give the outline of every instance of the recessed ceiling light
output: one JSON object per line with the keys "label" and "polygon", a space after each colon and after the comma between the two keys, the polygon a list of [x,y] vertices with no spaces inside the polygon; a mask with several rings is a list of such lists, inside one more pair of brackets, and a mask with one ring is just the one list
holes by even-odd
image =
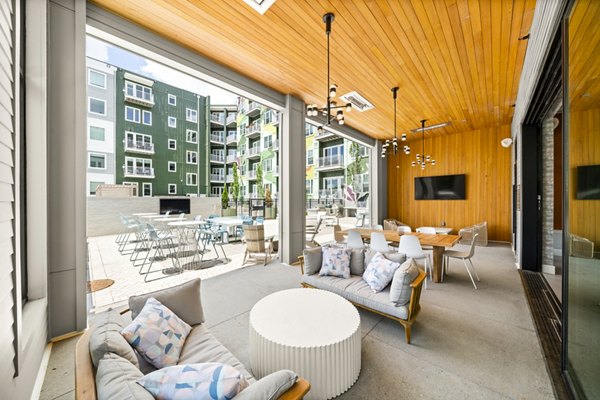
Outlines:
{"label": "recessed ceiling light", "polygon": [[244,2],[251,6],[254,9],[262,15],[266,12],[275,1],[276,0],[244,0]]}
{"label": "recessed ceiling light", "polygon": [[374,105],[361,95],[355,91],[348,93],[339,97],[346,103],[350,103],[354,109],[360,112],[363,112],[374,108]]}
{"label": "recessed ceiling light", "polygon": [[424,128],[419,127],[419,128],[412,129],[411,132],[415,133],[423,131],[427,131],[430,130],[447,126],[451,125],[451,122],[443,122],[445,123],[441,123],[433,125],[427,126]]}

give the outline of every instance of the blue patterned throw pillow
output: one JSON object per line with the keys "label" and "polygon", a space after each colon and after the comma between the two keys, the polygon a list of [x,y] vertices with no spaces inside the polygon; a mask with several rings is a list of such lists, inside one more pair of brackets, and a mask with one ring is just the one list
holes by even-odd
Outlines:
{"label": "blue patterned throw pillow", "polygon": [[373,256],[362,277],[374,292],[380,292],[392,281],[395,271],[399,268],[400,264],[389,260],[382,254],[378,252]]}
{"label": "blue patterned throw pillow", "polygon": [[327,246],[322,248],[322,265],[318,275],[325,276],[331,276],[345,278],[350,278],[350,262],[352,250],[348,248],[330,247]]}
{"label": "blue patterned throw pillow", "polygon": [[247,387],[248,383],[240,371],[229,365],[218,363],[199,363],[197,364],[181,365],[160,369],[145,376],[137,381],[141,385],[153,395],[158,400],[225,400],[231,399]]}
{"label": "blue patterned throw pillow", "polygon": [[146,302],[143,308],[137,317],[126,327],[121,332],[124,338],[149,362],[157,368],[175,365],[179,359],[180,353],[186,338],[191,330],[191,327],[155,298],[151,297]]}

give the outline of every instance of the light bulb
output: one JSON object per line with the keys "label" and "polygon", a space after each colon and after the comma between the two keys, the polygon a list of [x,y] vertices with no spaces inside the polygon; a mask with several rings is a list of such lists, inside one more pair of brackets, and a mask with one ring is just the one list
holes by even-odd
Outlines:
{"label": "light bulb", "polygon": [[411,161],[411,166],[414,167],[416,166],[416,164],[414,160],[412,163]]}
{"label": "light bulb", "polygon": [[336,118],[339,120],[343,119],[344,117],[343,111],[342,110],[338,110],[336,114]]}
{"label": "light bulb", "polygon": [[408,140],[407,139],[407,138],[406,134],[402,134],[401,136],[401,140],[404,141]]}
{"label": "light bulb", "polygon": [[436,161],[435,163],[435,160],[432,160],[431,164],[434,165],[435,165]]}
{"label": "light bulb", "polygon": [[351,103],[347,103],[346,106],[346,112],[351,112],[352,110],[352,105]]}
{"label": "light bulb", "polygon": [[339,125],[344,125],[345,122],[343,116],[342,118],[338,120]]}
{"label": "light bulb", "polygon": [[332,84],[329,89],[329,96],[332,98],[336,96],[337,89],[337,85],[336,84]]}
{"label": "light bulb", "polygon": [[318,133],[321,134],[323,133],[323,128],[324,127],[320,126],[317,128]]}

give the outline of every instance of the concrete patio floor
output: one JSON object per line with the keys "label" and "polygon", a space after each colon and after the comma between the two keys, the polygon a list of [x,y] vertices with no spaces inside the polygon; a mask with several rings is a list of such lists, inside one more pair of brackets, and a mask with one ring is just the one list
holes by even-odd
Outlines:
{"label": "concrete patio floor", "polygon": [[[473,261],[482,280],[475,291],[462,264],[453,263],[444,283],[429,285],[422,295],[422,311],[413,327],[411,345],[405,344],[403,328],[397,323],[372,313],[360,310],[362,335],[362,369],[358,381],[339,399],[553,399],[554,395],[527,304],[511,248],[507,245],[491,244],[487,247],[478,247]],[[215,336],[249,368],[248,337],[249,311],[258,300],[273,292],[299,286],[300,273],[297,267],[274,262],[265,267],[258,265],[239,269],[203,280],[202,295],[207,325]],[[76,338],[54,346],[41,399],[73,399],[73,349]]]}

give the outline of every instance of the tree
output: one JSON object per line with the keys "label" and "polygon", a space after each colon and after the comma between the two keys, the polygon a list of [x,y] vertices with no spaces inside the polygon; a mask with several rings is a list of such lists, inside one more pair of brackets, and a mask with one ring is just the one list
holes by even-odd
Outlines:
{"label": "tree", "polygon": [[263,172],[261,163],[259,163],[256,169],[257,189],[259,198],[263,198],[264,196]]}
{"label": "tree", "polygon": [[272,198],[271,191],[269,187],[267,187],[265,191],[265,206],[268,207],[272,207],[273,201],[272,203]]}
{"label": "tree", "polygon": [[357,143],[352,142],[350,146],[349,153],[351,160],[350,164],[347,167],[347,181],[352,187],[355,192],[357,192],[358,181],[358,175],[362,172],[361,165],[363,158],[361,154],[361,146]]}
{"label": "tree", "polygon": [[233,173],[232,194],[232,198],[237,202],[240,196],[240,179],[237,162],[236,161],[233,165]]}
{"label": "tree", "polygon": [[221,197],[222,205],[222,207],[223,209],[227,209],[229,205],[229,201],[228,188],[226,182]]}

